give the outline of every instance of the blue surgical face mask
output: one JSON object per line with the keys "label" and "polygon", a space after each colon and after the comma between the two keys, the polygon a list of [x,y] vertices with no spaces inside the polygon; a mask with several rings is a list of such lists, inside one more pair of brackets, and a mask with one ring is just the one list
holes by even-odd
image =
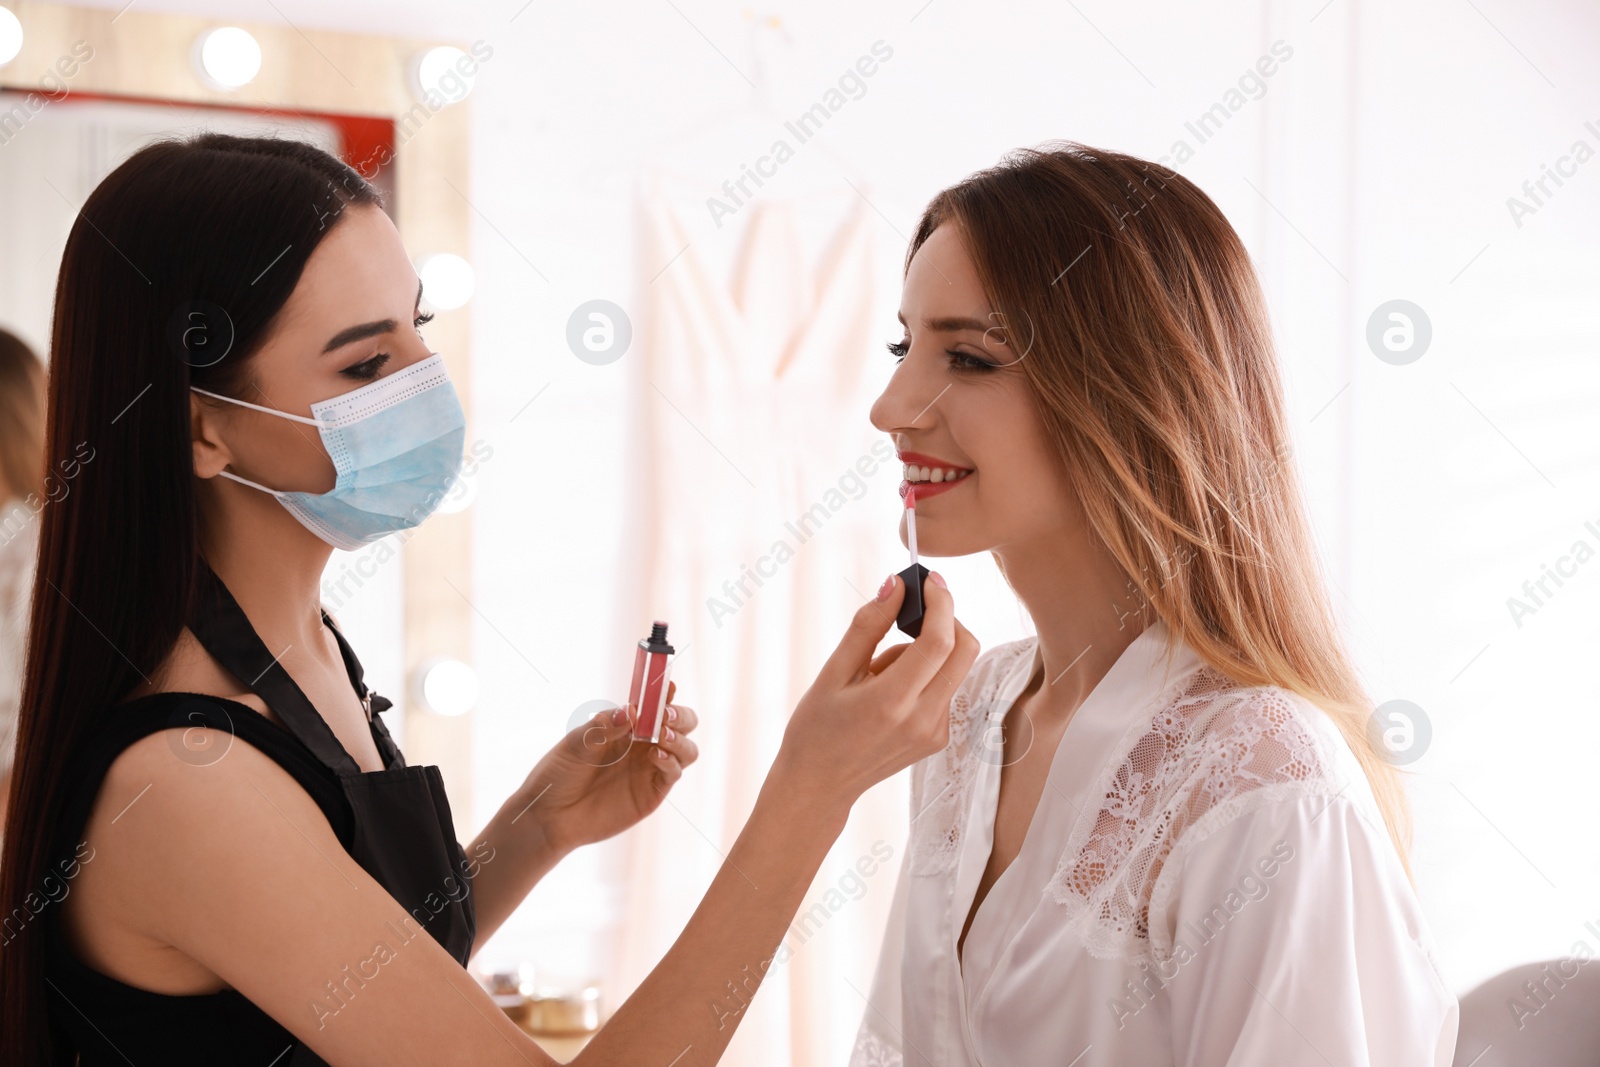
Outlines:
{"label": "blue surgical face mask", "polygon": [[312,419],[192,388],[203,395],[316,427],[338,474],[334,488],[323,494],[275,490],[222,470],[221,476],[273,495],[301,524],[334,547],[350,550],[419,524],[438,507],[453,484],[462,462],[466,418],[439,354],[352,391],[311,405]]}

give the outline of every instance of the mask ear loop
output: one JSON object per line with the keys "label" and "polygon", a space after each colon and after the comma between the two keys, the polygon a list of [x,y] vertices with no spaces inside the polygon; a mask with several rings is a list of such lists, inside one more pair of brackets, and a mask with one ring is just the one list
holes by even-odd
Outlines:
{"label": "mask ear loop", "polygon": [[206,390],[191,386],[191,390],[216,399],[308,425],[320,428],[336,428],[335,423],[297,415],[210,392]]}
{"label": "mask ear loop", "polygon": [[[191,385],[191,390],[216,399],[320,428],[333,428],[336,424],[308,417],[300,416],[214,393]],[[283,493],[237,475],[227,470],[220,470],[218,474],[233,481],[281,498]]]}
{"label": "mask ear loop", "polygon": [[272,496],[280,498],[286,494],[244,478],[226,470],[220,470],[217,475],[259,490]]}

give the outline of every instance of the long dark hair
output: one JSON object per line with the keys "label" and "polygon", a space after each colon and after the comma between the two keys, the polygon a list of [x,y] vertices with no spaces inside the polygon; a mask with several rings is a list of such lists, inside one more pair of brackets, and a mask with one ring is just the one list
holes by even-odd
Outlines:
{"label": "long dark hair", "polygon": [[83,205],[67,240],[58,278],[48,379],[47,460],[67,490],[42,508],[40,548],[0,882],[0,989],[0,1061],[6,1064],[71,1063],[73,1055],[47,1027],[42,921],[52,847],[70,758],[101,721],[166,659],[186,623],[197,574],[198,524],[191,441],[190,384],[235,397],[247,386],[250,359],[264,342],[311,254],[350,204],[382,205],[379,193],[351,168],[315,146],[297,141],[204,133],[188,140],[160,140],[139,150],[107,176]]}

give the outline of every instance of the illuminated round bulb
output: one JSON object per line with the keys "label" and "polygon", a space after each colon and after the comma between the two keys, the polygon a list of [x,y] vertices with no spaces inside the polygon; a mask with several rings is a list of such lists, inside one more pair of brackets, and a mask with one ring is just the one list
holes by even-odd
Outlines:
{"label": "illuminated round bulb", "polygon": [[244,29],[236,27],[222,27],[203,34],[199,40],[199,63],[202,74],[215,85],[227,89],[236,89],[252,81],[260,70],[262,56],[260,46],[253,36]]}
{"label": "illuminated round bulb", "polygon": [[0,6],[0,66],[8,63],[18,55],[23,43],[24,35],[22,26],[16,15],[7,8]]}
{"label": "illuminated round bulb", "polygon": [[[434,92],[447,103],[459,102],[471,92],[476,72],[476,64],[461,49],[450,46],[439,46],[420,54],[414,66],[414,89],[420,99]],[[464,74],[463,70],[472,70],[473,74]]]}
{"label": "illuminated round bulb", "polygon": [[438,506],[438,512],[445,514],[452,514],[464,511],[473,503],[477,493],[477,478],[460,473]]}
{"label": "illuminated round bulb", "polygon": [[422,671],[420,687],[423,703],[436,714],[455,717],[465,714],[475,706],[480,692],[479,678],[472,667],[462,661],[451,659],[442,659],[434,661]]}
{"label": "illuminated round bulb", "polygon": [[421,263],[419,272],[423,287],[424,298],[434,307],[444,310],[456,309],[465,304],[473,294],[476,280],[471,265],[462,257],[449,253],[431,255]]}

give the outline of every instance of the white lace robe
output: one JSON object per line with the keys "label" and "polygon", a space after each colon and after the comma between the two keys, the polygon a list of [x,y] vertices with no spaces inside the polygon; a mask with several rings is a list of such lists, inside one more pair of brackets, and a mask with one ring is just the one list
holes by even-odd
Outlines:
{"label": "white lace robe", "polygon": [[1039,665],[1035,638],[987,650],[952,700],[951,746],[912,769],[911,833],[873,986],[850,1067],[1106,1067],[1110,1065],[1393,1065],[1449,1067],[1456,1040],[1458,1005],[1433,961],[1431,936],[1355,757],[1325,713],[1276,687],[1246,687],[1217,673],[1181,641],[1169,649],[1170,630],[1159,621],[1134,640],[1068,723],[1020,851],[980,904],[958,962],[956,945],[990,852],[1002,757],[999,722]]}

